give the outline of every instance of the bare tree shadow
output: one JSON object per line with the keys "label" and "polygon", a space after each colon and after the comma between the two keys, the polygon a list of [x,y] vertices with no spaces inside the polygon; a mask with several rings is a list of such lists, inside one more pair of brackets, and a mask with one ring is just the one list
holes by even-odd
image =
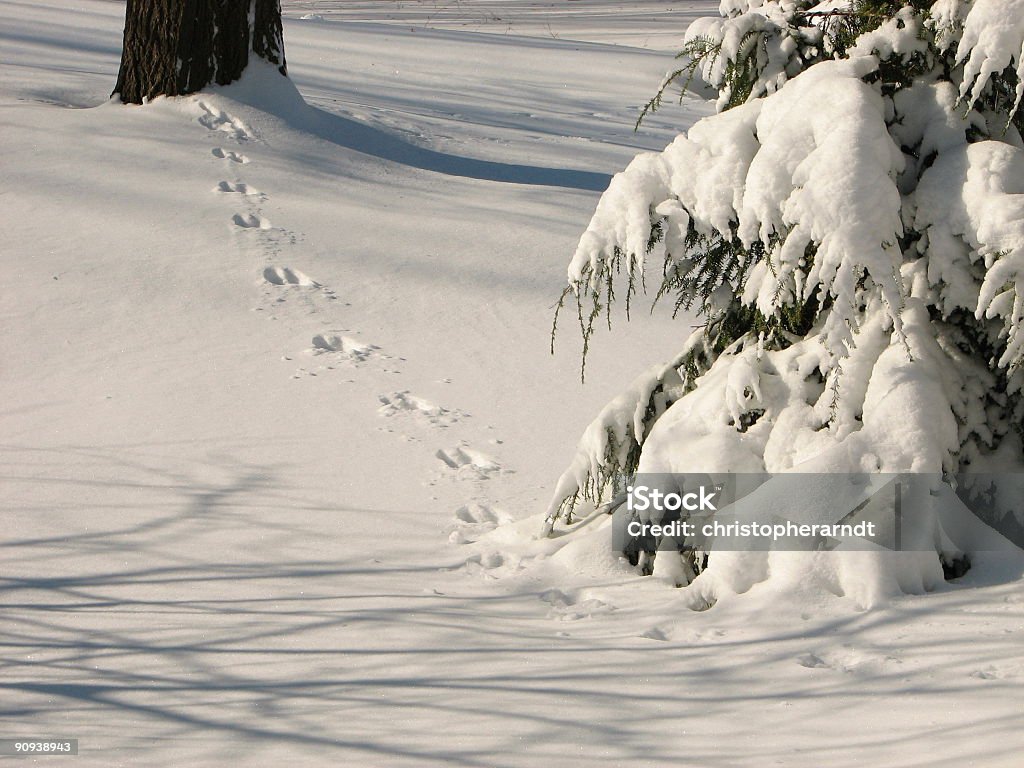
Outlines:
{"label": "bare tree shadow", "polygon": [[[880,613],[854,614],[767,633],[759,637],[651,642],[618,619],[615,632],[561,636],[530,585],[492,587],[459,571],[456,553],[370,532],[377,514],[417,524],[422,510],[369,510],[321,503],[292,483],[287,467],[251,465],[218,448],[205,462],[168,461],[179,446],[122,446],[108,449],[77,447],[39,451],[17,467],[19,477],[34,477],[40,498],[68,498],[70,512],[52,520],[34,507],[7,514],[0,549],[0,717],[9,731],[77,730],[83,753],[157,766],[205,761],[231,744],[235,764],[260,763],[266,751],[319,761],[363,760],[373,764],[485,766],[553,764],[582,753],[592,765],[679,764],[727,766],[752,749],[768,764],[793,757],[783,746],[751,747],[757,726],[737,720],[737,713],[770,711],[784,701],[803,702],[816,714],[791,728],[834,728],[838,708],[881,707],[907,696],[955,701],[977,693],[978,679],[946,675],[949,651],[941,633],[913,649],[913,664],[936,681],[925,689],[908,682],[899,665],[878,662],[843,671],[833,666],[764,686],[765,668],[793,669],[810,646],[849,647],[897,636],[902,621],[920,620],[930,608],[920,601]],[[980,761],[1005,760],[1016,746],[996,736],[1012,728],[1015,713],[1003,717],[961,717],[926,734],[936,754],[971,754]],[[1014,637],[971,650],[975,664],[1005,665]],[[965,589],[955,599],[982,624],[1000,613]],[[985,680],[985,695],[1008,701],[1016,694],[1012,677]],[[831,765],[828,739],[800,754],[803,764]],[[900,728],[874,737],[873,749],[900,749]],[[724,745],[714,732],[728,726],[746,737]],[[25,447],[0,446],[6,456],[17,456]],[[837,674],[855,681],[837,686]]]}

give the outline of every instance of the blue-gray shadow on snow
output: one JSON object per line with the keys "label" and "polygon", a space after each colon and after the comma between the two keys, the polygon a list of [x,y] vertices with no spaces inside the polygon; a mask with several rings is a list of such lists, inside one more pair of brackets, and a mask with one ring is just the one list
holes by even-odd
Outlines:
{"label": "blue-gray shadow on snow", "polygon": [[600,192],[609,187],[610,175],[587,171],[506,163],[463,157],[416,146],[378,129],[310,105],[306,102],[291,81],[280,76],[275,69],[251,63],[243,79],[215,92],[273,115],[294,129],[306,132],[335,145],[406,166],[452,176],[499,182],[564,188]]}

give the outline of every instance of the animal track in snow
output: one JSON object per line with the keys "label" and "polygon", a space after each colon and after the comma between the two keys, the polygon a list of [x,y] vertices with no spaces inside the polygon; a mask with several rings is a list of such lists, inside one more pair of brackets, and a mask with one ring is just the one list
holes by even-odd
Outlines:
{"label": "animal track in snow", "polygon": [[1017,677],[1016,671],[1012,668],[1008,668],[1002,669],[992,664],[990,664],[984,668],[972,672],[970,676],[977,679],[986,680],[997,680],[1007,678],[1012,678]]}
{"label": "animal track in snow", "polygon": [[318,334],[312,338],[312,353],[317,355],[326,354],[336,354],[357,362],[362,362],[378,353],[380,349],[378,346],[362,342],[349,336],[326,334]]}
{"label": "animal track in snow", "polygon": [[558,589],[550,589],[540,593],[539,598],[543,601],[555,607],[563,608],[575,605],[577,601],[574,597]]}
{"label": "animal track in snow", "polygon": [[460,568],[470,573],[477,574],[489,579],[499,578],[492,571],[500,570],[505,571],[517,571],[522,569],[521,563],[518,558],[511,558],[505,554],[493,551],[475,553],[467,558]]}
{"label": "animal track in snow", "polygon": [[[276,227],[261,234],[258,245],[264,250],[268,262],[261,269],[259,283],[262,295],[259,306],[253,307],[253,311],[264,313],[264,317],[274,321],[280,318],[282,312],[287,312],[289,317],[295,317],[297,313],[312,316],[319,315],[339,298],[333,290],[294,267],[273,264],[281,255],[280,241],[289,233]],[[309,353],[318,354],[332,351],[326,341],[326,333],[320,343],[315,342]],[[330,334],[340,334],[338,330]]]}
{"label": "animal track in snow", "polygon": [[797,657],[796,661],[799,665],[809,669],[823,668],[845,673],[875,672],[903,664],[902,660],[896,656],[890,655],[883,655],[871,649],[858,649],[845,646],[843,648],[823,653],[808,652]]}
{"label": "animal track in snow", "polygon": [[550,589],[540,594],[540,600],[550,605],[549,616],[560,621],[574,621],[614,611],[614,607],[597,598],[586,599],[581,601],[570,595],[557,589]]}
{"label": "animal track in snow", "polygon": [[510,521],[508,515],[503,512],[494,509],[486,505],[473,503],[463,506],[456,510],[455,518],[462,523],[469,524],[496,524]]}
{"label": "animal track in snow", "polygon": [[648,639],[659,641],[668,641],[670,638],[666,632],[662,628],[655,626],[647,630],[641,634],[641,637]]}
{"label": "animal track in snow", "polygon": [[220,181],[218,185],[213,191],[223,193],[235,193],[248,196],[261,195],[260,191],[244,183],[238,183],[227,181]]}
{"label": "animal track in snow", "polygon": [[266,230],[271,228],[271,223],[268,219],[256,214],[242,214],[236,213],[232,218],[233,223],[237,226],[244,229],[255,229]]}
{"label": "animal track in snow", "polygon": [[446,428],[467,415],[458,410],[452,411],[411,394],[407,391],[400,391],[377,396],[381,404],[378,410],[379,414],[385,417],[392,417],[404,415],[409,415],[423,419],[435,426]]}
{"label": "animal track in snow", "polygon": [[263,277],[266,282],[279,286],[295,286],[318,287],[321,285],[300,271],[286,267],[266,267],[263,272]]}
{"label": "animal track in snow", "polygon": [[796,661],[799,665],[809,669],[820,668],[832,668],[832,665],[816,654],[812,653],[807,653],[797,657]]}
{"label": "animal track in snow", "polygon": [[497,461],[483,453],[467,447],[461,446],[447,450],[441,448],[434,455],[450,469],[458,471],[469,469],[473,470],[482,477],[501,470],[501,466]]}
{"label": "animal track in snow", "polygon": [[197,104],[203,113],[198,120],[200,124],[210,130],[226,133],[238,141],[245,141],[253,138],[253,134],[241,120],[218,108],[200,99]]}
{"label": "animal track in snow", "polygon": [[449,542],[453,544],[464,544],[474,541],[493,530],[499,525],[510,521],[510,517],[506,513],[483,504],[471,503],[457,508],[454,516],[455,520],[454,524],[450,530]]}
{"label": "animal track in snow", "polygon": [[226,160],[240,164],[246,164],[250,162],[249,158],[245,155],[237,152],[217,147],[212,150],[212,154],[217,158]]}
{"label": "animal track in snow", "polygon": [[505,558],[501,553],[495,552],[489,552],[471,556],[466,563],[476,563],[487,569],[492,569],[500,567],[506,563]]}

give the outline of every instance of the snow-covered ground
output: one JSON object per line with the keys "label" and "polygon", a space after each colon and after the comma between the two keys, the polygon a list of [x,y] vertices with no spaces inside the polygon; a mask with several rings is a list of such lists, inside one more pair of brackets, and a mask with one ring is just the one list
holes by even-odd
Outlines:
{"label": "snow-covered ground", "polygon": [[513,524],[540,513],[586,422],[639,370],[676,352],[691,326],[657,311],[594,339],[585,387],[579,383],[579,342],[567,320],[554,358],[547,354],[551,315],[575,243],[609,177],[641,148],[659,149],[709,107],[691,102],[665,109],[633,134],[635,115],[657,85],[688,20],[715,7],[711,2],[285,1],[287,55],[294,82],[313,110],[259,69],[227,91],[134,109],[106,103],[118,66],[123,2],[0,1],[0,207],[3,512],[0,546],[0,735],[79,738],[82,765],[390,765],[1013,766],[1022,760],[1024,597],[1018,585],[963,584],[862,612],[852,600],[758,590],[694,614],[665,583],[630,576],[590,548],[570,544],[549,557]]}

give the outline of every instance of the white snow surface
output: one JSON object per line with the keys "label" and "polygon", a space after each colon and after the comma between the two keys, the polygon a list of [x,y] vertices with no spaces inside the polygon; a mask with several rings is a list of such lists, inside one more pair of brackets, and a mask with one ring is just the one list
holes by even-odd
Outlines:
{"label": "white snow surface", "polygon": [[[124,4],[100,0],[0,2],[0,217],[2,224],[3,533],[0,537],[0,735],[79,738],[77,765],[660,766],[1015,766],[1022,751],[1024,593],[1004,574],[970,573],[955,584],[868,585],[858,595],[812,588],[825,556],[776,553],[762,564],[781,578],[721,585],[714,608],[701,612],[661,577],[639,578],[614,557],[600,520],[564,539],[531,541],[558,473],[588,423],[636,371],[671,359],[691,330],[687,318],[641,317],[593,340],[586,387],[578,384],[579,346],[566,323],[555,357],[546,355],[552,305],[564,280],[564,263],[609,177],[641,149],[658,150],[712,106],[688,101],[661,111],[634,135],[634,116],[656,86],[691,18],[714,13],[714,3],[489,1],[285,2],[285,46],[294,85],[257,66],[235,87],[135,108],[106,103],[117,69]],[[985,212],[963,201],[944,226],[985,250]],[[922,321],[910,324],[912,343],[928,344]],[[865,344],[857,348],[877,366],[891,362]],[[978,203],[997,203],[1014,190],[990,190]],[[956,178],[954,154],[934,179]],[[891,598],[869,612],[875,591]],[[776,396],[763,375],[759,397]]]}

